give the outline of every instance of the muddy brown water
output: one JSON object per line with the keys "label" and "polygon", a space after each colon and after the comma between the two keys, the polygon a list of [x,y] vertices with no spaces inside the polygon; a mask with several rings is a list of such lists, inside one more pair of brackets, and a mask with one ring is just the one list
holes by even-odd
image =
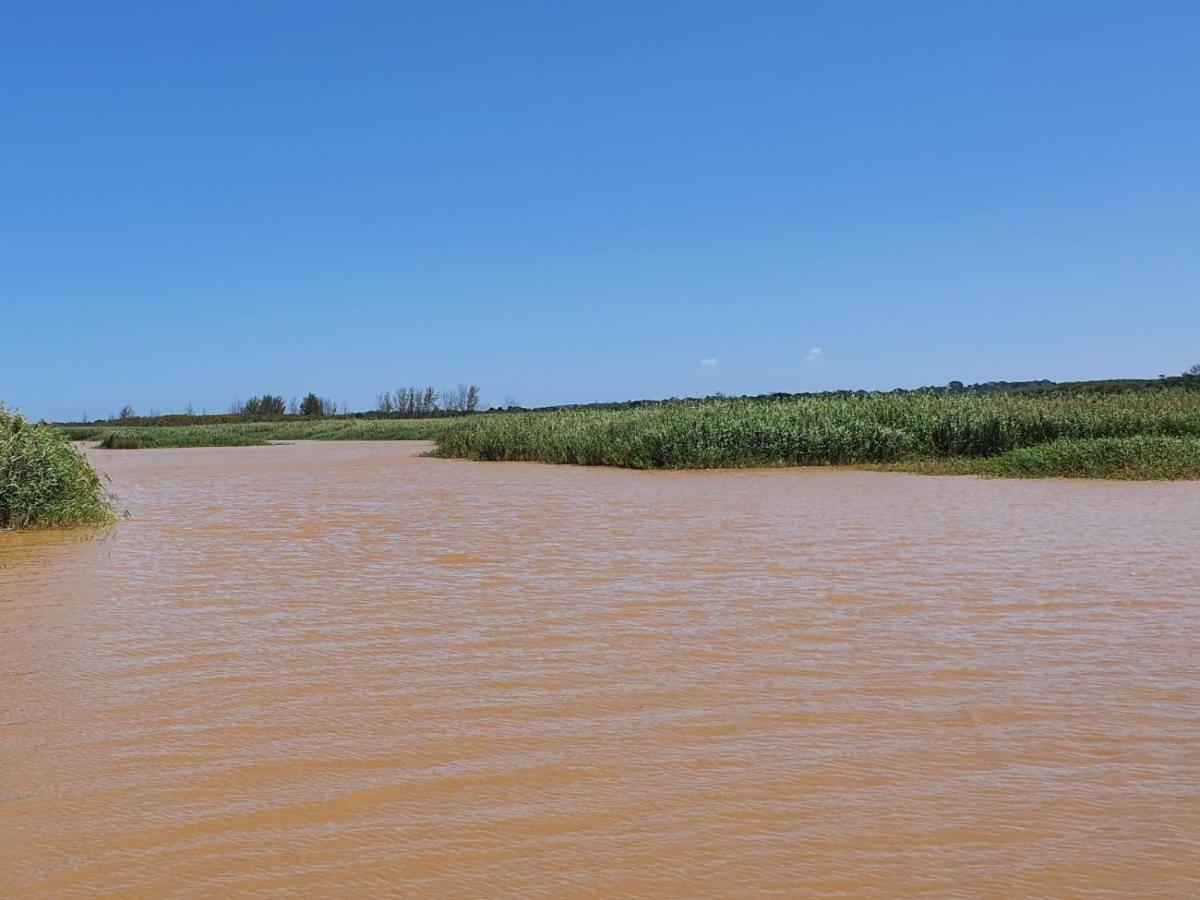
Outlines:
{"label": "muddy brown water", "polygon": [[1200,484],[1025,482],[811,470],[663,473],[422,459],[412,443],[305,443],[263,448],[90,452],[134,516],[103,541],[66,534],[0,534],[0,892],[6,896],[903,896],[1200,896]]}

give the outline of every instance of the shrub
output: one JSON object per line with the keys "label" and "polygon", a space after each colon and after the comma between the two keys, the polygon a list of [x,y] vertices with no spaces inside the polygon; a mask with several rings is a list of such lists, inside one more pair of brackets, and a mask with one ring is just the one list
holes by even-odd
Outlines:
{"label": "shrub", "polygon": [[22,417],[0,407],[0,528],[39,528],[105,524],[114,520],[110,496],[97,473],[65,436],[49,426],[29,423]]}

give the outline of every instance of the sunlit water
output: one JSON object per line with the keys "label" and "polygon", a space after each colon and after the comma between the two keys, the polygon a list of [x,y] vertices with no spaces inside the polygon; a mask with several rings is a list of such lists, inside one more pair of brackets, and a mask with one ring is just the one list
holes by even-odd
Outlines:
{"label": "sunlit water", "polygon": [[70,534],[0,535],[0,890],[6,896],[758,895],[945,896],[1200,896],[1200,485],[1004,481],[812,470],[663,473],[422,459],[413,443],[305,443],[259,448],[90,453],[133,515],[102,542]]}

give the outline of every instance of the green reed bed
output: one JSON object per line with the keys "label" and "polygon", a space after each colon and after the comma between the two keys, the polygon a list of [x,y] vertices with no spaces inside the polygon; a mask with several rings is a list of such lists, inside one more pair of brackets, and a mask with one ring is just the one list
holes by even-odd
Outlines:
{"label": "green reed bed", "polygon": [[1175,480],[1200,478],[1200,438],[1138,436],[1122,438],[1097,438],[1073,441],[1063,440],[1012,451],[997,457],[979,461],[979,473],[1007,477],[1053,477],[1116,478],[1130,480]]}
{"label": "green reed bed", "polygon": [[67,438],[50,426],[34,424],[0,406],[0,528],[41,528],[107,524],[115,519],[108,494],[99,476]]}
{"label": "green reed bed", "polygon": [[[919,470],[964,471],[963,460],[995,459],[995,474],[1061,475],[1082,474],[1086,477],[1132,477],[1129,472],[1170,471],[1173,477],[1200,477],[1194,449],[1200,436],[1200,393],[1166,390],[1123,394],[1038,396],[834,395],[776,400],[704,400],[618,410],[585,409],[496,415],[475,418],[441,434],[434,455],[482,460],[519,460],[645,468],[692,468],[805,465],[891,465]],[[1128,459],[1149,459],[1153,454],[1163,462],[1129,465]],[[1040,447],[1042,452],[1005,458],[1005,454]],[[1144,444],[1146,438],[1177,438]]]}

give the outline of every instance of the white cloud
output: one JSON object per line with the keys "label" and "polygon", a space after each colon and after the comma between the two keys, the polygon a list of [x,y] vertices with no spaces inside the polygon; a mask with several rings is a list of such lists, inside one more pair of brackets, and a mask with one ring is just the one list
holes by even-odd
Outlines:
{"label": "white cloud", "polygon": [[823,356],[823,349],[819,347],[810,348],[806,357],[806,361],[811,362],[817,362],[821,360]]}
{"label": "white cloud", "polygon": [[711,367],[718,365],[718,358],[710,357],[699,360],[702,366]]}

